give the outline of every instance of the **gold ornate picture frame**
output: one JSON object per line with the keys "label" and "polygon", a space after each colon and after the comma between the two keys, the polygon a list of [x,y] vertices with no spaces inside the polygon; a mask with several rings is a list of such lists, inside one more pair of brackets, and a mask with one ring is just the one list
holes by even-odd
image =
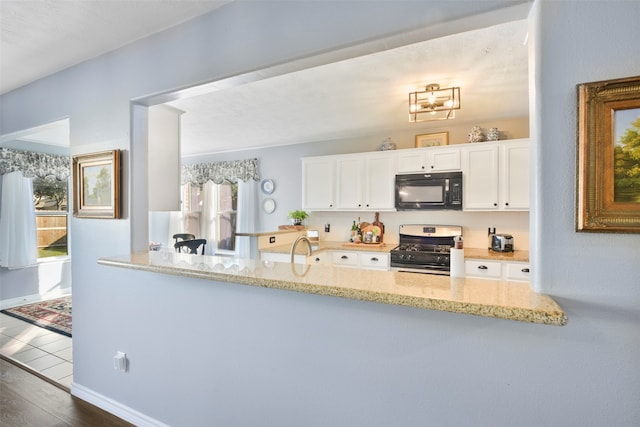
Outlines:
{"label": "gold ornate picture frame", "polygon": [[435,133],[416,135],[415,140],[415,147],[418,148],[439,146],[448,145],[449,141],[448,140],[449,132],[441,132],[439,133]]}
{"label": "gold ornate picture frame", "polygon": [[607,232],[640,233],[640,76],[628,78],[580,84],[577,86],[578,98],[578,112],[576,216],[576,230],[586,232]]}
{"label": "gold ornate picture frame", "polygon": [[112,219],[121,217],[121,167],[120,163],[121,155],[120,150],[109,151],[75,156],[73,158],[74,212],[74,217],[85,218],[95,218]]}

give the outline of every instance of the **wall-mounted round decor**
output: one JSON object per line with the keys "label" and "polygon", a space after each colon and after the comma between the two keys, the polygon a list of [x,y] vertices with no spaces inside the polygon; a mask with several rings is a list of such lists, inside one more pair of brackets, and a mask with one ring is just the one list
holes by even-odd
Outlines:
{"label": "wall-mounted round decor", "polygon": [[270,194],[274,192],[275,186],[272,180],[270,179],[265,179],[261,181],[261,188],[264,194]]}
{"label": "wall-mounted round decor", "polygon": [[270,214],[274,212],[276,207],[275,201],[271,198],[268,198],[263,201],[263,211],[268,214]]}

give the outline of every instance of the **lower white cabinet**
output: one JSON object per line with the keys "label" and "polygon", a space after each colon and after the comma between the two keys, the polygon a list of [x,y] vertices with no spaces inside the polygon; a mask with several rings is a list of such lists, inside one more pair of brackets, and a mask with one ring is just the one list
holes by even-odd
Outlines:
{"label": "lower white cabinet", "polygon": [[358,252],[352,251],[332,251],[332,264],[335,265],[353,267],[358,267],[359,265]]}
{"label": "lower white cabinet", "polygon": [[307,264],[320,265],[331,265],[332,261],[331,253],[324,251],[307,257],[306,262]]}
{"label": "lower white cabinet", "polygon": [[521,262],[501,261],[475,260],[465,260],[465,273],[467,277],[472,277],[513,281],[530,281],[530,268],[529,263]]}
{"label": "lower white cabinet", "polygon": [[530,281],[530,267],[529,263],[517,262],[507,262],[505,268],[506,280],[521,281]]}
{"label": "lower white cabinet", "polygon": [[501,262],[497,261],[475,260],[465,260],[465,275],[469,277],[476,277],[485,278],[500,279],[502,269]]}
{"label": "lower white cabinet", "polygon": [[387,253],[371,252],[349,251],[332,251],[332,264],[335,266],[341,266],[354,268],[371,269],[386,271],[389,269],[390,255]]}
{"label": "lower white cabinet", "polygon": [[382,270],[386,271],[389,269],[390,255],[387,253],[372,253],[364,252],[358,254],[359,258],[359,264],[361,268],[367,269],[371,269]]}

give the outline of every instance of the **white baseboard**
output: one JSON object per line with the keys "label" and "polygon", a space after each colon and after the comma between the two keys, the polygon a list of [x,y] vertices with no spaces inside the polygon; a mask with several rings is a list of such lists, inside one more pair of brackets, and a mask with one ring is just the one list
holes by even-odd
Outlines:
{"label": "white baseboard", "polygon": [[139,427],[170,427],[159,421],[149,417],[120,403],[115,401],[78,384],[72,383],[71,388],[71,394],[122,419]]}
{"label": "white baseboard", "polygon": [[71,294],[71,288],[65,288],[52,291],[45,294],[34,294],[10,299],[4,300],[0,300],[0,310],[11,308],[22,305],[30,304]]}

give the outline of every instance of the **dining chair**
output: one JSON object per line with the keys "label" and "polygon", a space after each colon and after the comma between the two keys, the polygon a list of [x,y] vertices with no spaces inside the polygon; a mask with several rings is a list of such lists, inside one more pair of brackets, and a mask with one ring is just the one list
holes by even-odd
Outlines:
{"label": "dining chair", "polygon": [[177,252],[183,252],[188,249],[187,253],[194,254],[198,254],[198,249],[201,245],[202,249],[201,250],[201,255],[204,255],[206,244],[207,243],[206,239],[192,239],[190,240],[185,240],[177,242],[173,245]]}
{"label": "dining chair", "polygon": [[172,236],[175,240],[175,243],[186,240],[193,240],[195,239],[195,235],[194,234],[186,233],[177,233],[179,234],[175,234]]}

